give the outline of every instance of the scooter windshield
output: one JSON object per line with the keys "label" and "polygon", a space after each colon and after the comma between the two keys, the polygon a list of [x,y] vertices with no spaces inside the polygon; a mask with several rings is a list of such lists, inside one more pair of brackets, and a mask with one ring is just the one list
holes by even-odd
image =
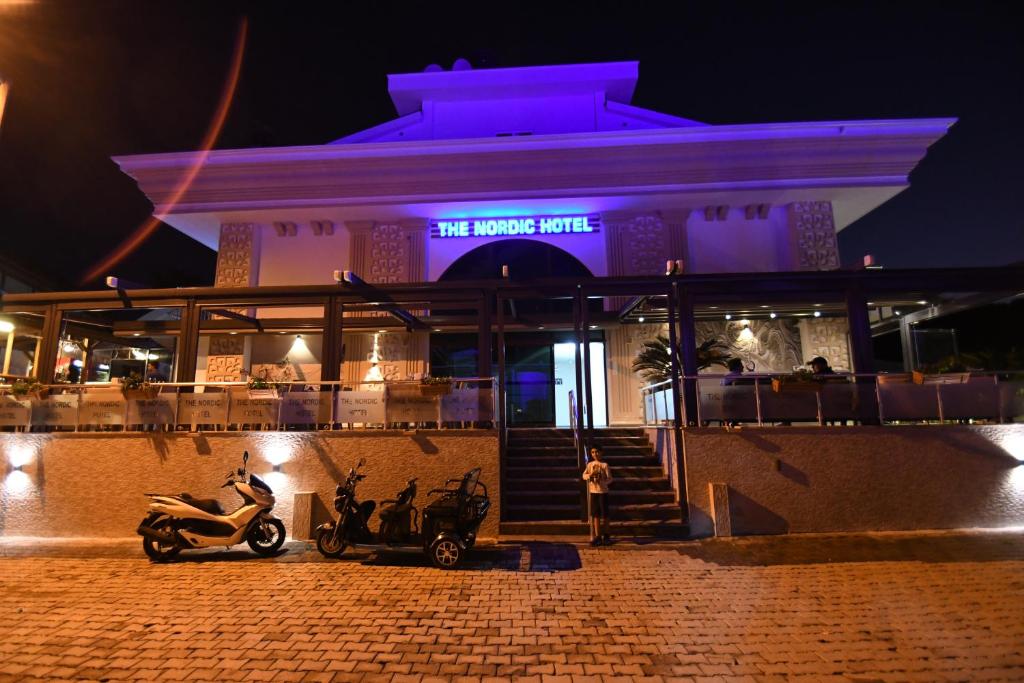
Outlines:
{"label": "scooter windshield", "polygon": [[273,493],[270,487],[258,477],[256,475],[250,474],[249,477],[249,481],[250,485],[263,490],[269,494]]}
{"label": "scooter windshield", "polygon": [[475,468],[465,474],[459,492],[461,496],[465,498],[474,495],[482,468]]}

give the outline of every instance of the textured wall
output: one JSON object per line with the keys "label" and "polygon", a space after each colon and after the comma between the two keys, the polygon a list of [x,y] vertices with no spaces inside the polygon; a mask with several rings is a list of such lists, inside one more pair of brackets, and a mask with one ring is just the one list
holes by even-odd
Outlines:
{"label": "textured wall", "polygon": [[[740,339],[743,325],[739,320],[725,321],[702,321],[695,324],[696,339],[701,343],[709,339],[717,339],[727,345],[729,355],[741,358],[749,369],[752,364],[754,372],[791,372],[794,366],[803,364],[800,335],[796,323],[789,319],[761,320],[750,320],[750,329],[753,335],[749,340]],[[711,373],[723,373],[728,371],[720,366],[715,366],[705,371]]]}
{"label": "textured wall", "polygon": [[[250,452],[249,468],[273,487],[278,502],[276,510],[291,534],[293,493],[314,490],[330,510],[335,484],[360,457],[366,458],[366,480],[358,487],[361,499],[393,498],[411,476],[419,477],[418,508],[426,505],[428,491],[476,466],[482,467],[481,480],[488,486],[494,506],[480,532],[482,537],[498,536],[499,467],[497,435],[490,431],[434,431],[417,433],[352,431],[323,433],[297,432],[174,434],[0,434],[0,476],[4,476],[0,507],[0,535],[81,536],[130,537],[146,512],[145,492],[189,492],[199,497],[218,497],[228,510],[236,508],[240,499],[233,489],[218,489],[230,469],[240,466],[243,449]],[[11,466],[25,461],[24,471],[14,471]],[[280,474],[272,471],[272,464],[282,462]]]}
{"label": "textured wall", "polygon": [[739,534],[999,527],[1024,524],[1024,468],[1017,459],[1024,459],[1024,425],[936,426],[813,428],[745,428],[737,433],[711,429],[685,430],[684,443],[692,534],[705,536],[712,532],[708,501],[708,482],[725,482],[729,487],[733,532]]}

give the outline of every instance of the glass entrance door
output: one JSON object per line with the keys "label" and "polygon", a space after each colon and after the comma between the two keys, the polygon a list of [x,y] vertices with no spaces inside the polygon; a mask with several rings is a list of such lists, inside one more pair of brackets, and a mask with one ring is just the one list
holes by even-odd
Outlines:
{"label": "glass entrance door", "polygon": [[[559,427],[570,427],[570,415],[569,392],[576,389],[576,368],[575,345],[570,342],[555,344],[553,348],[554,361],[555,425]],[[595,427],[607,427],[604,342],[590,342],[590,359],[592,392],[593,422]],[[580,355],[581,363],[584,357],[581,344]]]}

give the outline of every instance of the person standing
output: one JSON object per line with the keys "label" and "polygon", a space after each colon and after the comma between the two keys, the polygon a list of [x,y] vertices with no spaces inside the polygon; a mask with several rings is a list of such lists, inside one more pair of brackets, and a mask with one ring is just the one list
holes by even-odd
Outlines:
{"label": "person standing", "polygon": [[610,469],[607,463],[602,461],[602,447],[594,445],[590,449],[590,461],[587,465],[582,478],[587,482],[590,519],[591,545],[609,544],[610,540],[607,527],[608,519],[608,492],[612,477]]}

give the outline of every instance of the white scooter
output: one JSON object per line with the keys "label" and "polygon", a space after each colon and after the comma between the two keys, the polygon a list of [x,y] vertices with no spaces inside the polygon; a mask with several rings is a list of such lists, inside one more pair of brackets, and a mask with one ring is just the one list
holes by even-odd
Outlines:
{"label": "white scooter", "polygon": [[249,457],[247,450],[243,456],[243,467],[234,472],[229,472],[223,488],[233,485],[243,500],[243,505],[228,515],[216,499],[198,499],[185,492],[178,495],[144,494],[151,499],[149,512],[136,531],[143,536],[143,550],[152,561],[162,562],[170,560],[183,549],[222,546],[230,547],[245,540],[253,551],[261,555],[271,555],[277,552],[284,542],[286,532],[283,522],[270,514],[276,502],[270,487],[255,475],[247,473],[244,467]]}

